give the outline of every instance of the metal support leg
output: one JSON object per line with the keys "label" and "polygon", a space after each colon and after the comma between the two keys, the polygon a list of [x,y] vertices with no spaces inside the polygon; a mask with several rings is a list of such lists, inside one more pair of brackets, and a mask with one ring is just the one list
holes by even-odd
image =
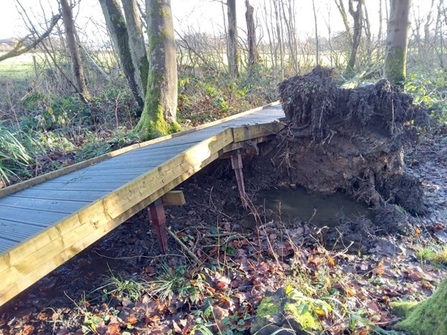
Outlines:
{"label": "metal support leg", "polygon": [[149,210],[150,218],[157,236],[159,246],[161,253],[165,254],[168,250],[167,237],[167,233],[165,224],[166,220],[163,204],[161,198],[149,205]]}
{"label": "metal support leg", "polygon": [[248,203],[245,191],[244,181],[242,167],[243,169],[243,165],[241,156],[240,152],[237,152],[231,156],[231,161],[232,167],[235,172],[236,179],[239,192],[243,207],[246,208],[248,207]]}

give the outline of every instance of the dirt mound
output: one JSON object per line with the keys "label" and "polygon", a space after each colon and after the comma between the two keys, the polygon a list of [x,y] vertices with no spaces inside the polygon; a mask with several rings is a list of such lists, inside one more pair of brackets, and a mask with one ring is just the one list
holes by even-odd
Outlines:
{"label": "dirt mound", "polygon": [[[422,200],[423,194],[419,180],[405,173],[403,156],[404,144],[417,140],[417,130],[409,123],[428,124],[428,114],[418,106],[413,105],[412,98],[384,79],[375,84],[353,89],[345,89],[338,87],[333,78],[331,70],[318,67],[308,74],[288,79],[279,84],[280,97],[285,114],[286,127],[274,142],[268,144],[261,148],[261,158],[251,162],[256,172],[268,176],[270,182],[303,185],[307,190],[328,194],[341,190],[358,200],[377,207],[390,203],[398,204],[414,215],[427,212]],[[263,165],[262,160],[272,163]],[[262,166],[254,167],[257,163]]]}

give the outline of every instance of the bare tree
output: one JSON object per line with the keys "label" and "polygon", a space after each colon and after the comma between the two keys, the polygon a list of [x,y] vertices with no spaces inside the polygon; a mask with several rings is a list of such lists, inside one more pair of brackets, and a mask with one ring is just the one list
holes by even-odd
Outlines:
{"label": "bare tree", "polygon": [[136,82],[138,86],[140,96],[145,97],[146,90],[149,66],[144,39],[141,21],[136,0],[122,0],[123,8],[126,21],[129,38],[129,43],[130,51],[135,70]]}
{"label": "bare tree", "polygon": [[[345,76],[348,78],[352,77],[356,71],[354,69],[356,61],[358,49],[360,44],[362,32],[362,22],[363,0],[349,0],[349,12],[353,19],[354,25],[352,37],[352,42],[350,54],[345,73]],[[354,9],[354,1],[358,2],[357,3],[356,9]]]}
{"label": "bare tree", "polygon": [[119,6],[117,0],[99,0],[105,19],[108,30],[115,48],[119,56],[120,62],[129,85],[135,99],[140,107],[144,109],[144,99],[140,94],[138,87],[137,81],[140,77],[135,75],[135,70],[129,45],[129,37],[125,19]]}
{"label": "bare tree", "polygon": [[141,137],[145,139],[151,138],[170,133],[180,129],[179,125],[176,122],[177,96],[178,80],[177,74],[176,51],[172,13],[170,0],[146,0],[147,15],[148,37],[149,46],[148,50],[149,60],[149,69],[147,89],[143,112],[135,130],[139,132]]}
{"label": "bare tree", "polygon": [[409,16],[409,12],[411,5],[411,0],[390,0],[390,16],[388,24],[387,37],[387,50],[385,60],[385,78],[394,84],[402,84],[406,77],[406,63],[408,39]]}
{"label": "bare tree", "polygon": [[316,49],[315,50],[316,64],[318,67],[319,63],[319,47],[318,28],[318,22],[316,9],[315,4],[315,0],[312,0],[313,11],[314,19],[315,40]]}
{"label": "bare tree", "polygon": [[335,3],[339,11],[342,18],[346,33],[347,33],[348,37],[348,39],[352,41],[352,31],[351,26],[349,22],[348,16],[344,5],[343,0],[334,0]]}
{"label": "bare tree", "polygon": [[278,41],[277,44],[279,49],[280,67],[281,74],[280,77],[281,80],[284,79],[285,74],[284,69],[285,71],[284,64],[284,46],[283,39],[282,22],[279,8],[279,4],[277,0],[272,0],[272,3],[274,11],[275,16],[276,28],[276,37]]}
{"label": "bare tree", "polygon": [[53,16],[49,21],[49,24],[47,28],[44,32],[40,34],[35,31],[30,32],[32,36],[28,35],[16,42],[13,49],[4,54],[0,56],[0,62],[10,58],[16,57],[26,53],[36,48],[43,41],[50,35],[54,28],[58,23],[62,16],[59,12]]}
{"label": "bare tree", "polygon": [[62,15],[64,24],[67,43],[70,54],[72,61],[73,70],[76,81],[76,87],[79,95],[81,99],[85,104],[91,101],[91,97],[86,85],[85,81],[84,70],[82,62],[80,55],[78,44],[76,38],[76,32],[75,23],[73,17],[72,9],[70,5],[67,0],[60,0],[62,11]]}
{"label": "bare tree", "polygon": [[284,0],[280,0],[279,4],[281,8],[280,15],[282,28],[284,27],[286,33],[283,33],[283,37],[284,43],[287,43],[289,56],[289,62],[293,66],[295,74],[299,72],[299,64],[296,53],[297,53],[297,46],[295,26],[294,24],[295,20],[295,11],[294,7],[295,1],[291,0],[286,1]]}
{"label": "bare tree", "polygon": [[256,33],[256,29],[254,19],[254,7],[250,4],[249,0],[245,0],[246,9],[246,13],[245,13],[247,28],[248,52],[248,61],[249,67],[257,64],[259,58],[259,54],[257,46]]}
{"label": "bare tree", "polygon": [[227,0],[227,6],[228,28],[228,60],[229,72],[232,77],[236,77],[239,75],[238,60],[239,62],[238,43],[237,23],[236,14],[236,0]]}

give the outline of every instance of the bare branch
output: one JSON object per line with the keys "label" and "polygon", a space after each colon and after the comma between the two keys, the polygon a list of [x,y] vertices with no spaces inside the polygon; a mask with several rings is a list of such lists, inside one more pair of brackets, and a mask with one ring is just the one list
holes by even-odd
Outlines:
{"label": "bare branch", "polygon": [[30,43],[31,44],[26,43],[34,33],[26,36],[19,40],[16,44],[13,49],[0,57],[0,62],[10,58],[16,57],[26,53],[31,50],[38,46],[42,41],[50,35],[53,29],[57,24],[61,18],[61,14],[59,13],[51,18],[49,27],[47,29],[43,34],[37,36],[37,38]]}

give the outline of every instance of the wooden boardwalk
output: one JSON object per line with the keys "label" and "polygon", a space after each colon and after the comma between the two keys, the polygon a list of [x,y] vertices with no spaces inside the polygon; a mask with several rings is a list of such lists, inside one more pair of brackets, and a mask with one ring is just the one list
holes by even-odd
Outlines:
{"label": "wooden boardwalk", "polygon": [[0,306],[105,235],[123,222],[161,197],[205,166],[223,154],[247,145],[247,141],[259,142],[280,130],[282,126],[275,121],[284,116],[280,105],[272,105],[239,114],[189,131],[136,145],[0,190]]}

